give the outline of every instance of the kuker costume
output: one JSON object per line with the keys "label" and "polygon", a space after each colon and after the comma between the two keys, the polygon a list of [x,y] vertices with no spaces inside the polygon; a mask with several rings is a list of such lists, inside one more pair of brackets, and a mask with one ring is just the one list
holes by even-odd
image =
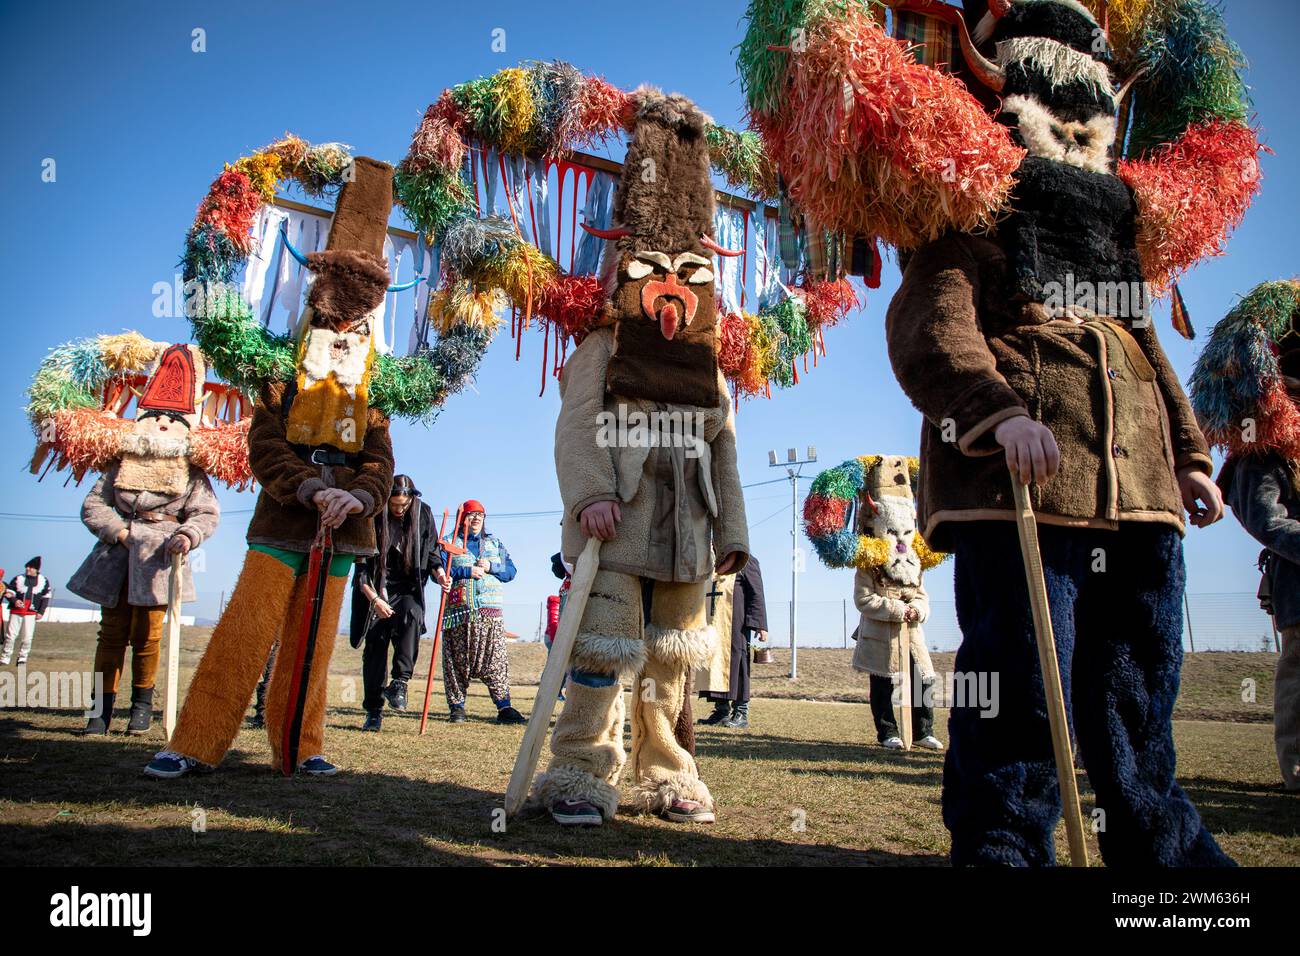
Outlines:
{"label": "kuker costume", "polygon": [[[893,706],[904,683],[904,658],[909,662],[907,686],[911,689],[912,738],[928,749],[941,749],[942,745],[933,735],[933,708],[927,703],[937,678],[921,628],[929,615],[929,599],[922,580],[923,573],[948,557],[930,549],[917,529],[914,494],[920,465],[917,458],[873,455],[851,459],[816,476],[804,504],[804,527],[817,555],[831,568],[855,567],[854,602],[861,616],[854,634],[853,669],[869,674],[870,704],[879,742],[891,747],[903,747]],[[917,612],[916,621],[907,621],[909,609]]]}
{"label": "kuker costume", "polygon": [[[206,367],[196,346],[175,345],[162,352],[157,369],[139,399],[132,433],[123,436],[121,455],[96,482],[82,505],[82,521],[100,541],[69,582],[69,590],[101,606],[101,624],[94,671],[103,677],[103,700],[87,727],[87,733],[108,733],[127,646],[132,648],[131,733],[143,733],[149,729],[154,684],[159,661],[172,557],[166,548],[173,535],[183,535],[193,551],[217,529],[221,510],[207,475],[190,460],[192,432],[198,427]],[[196,599],[189,561],[182,563],[182,602]],[[126,541],[117,540],[124,530]]]}
{"label": "kuker costume", "polygon": [[[572,656],[566,703],[553,731],[550,768],[535,781],[533,796],[551,809],[564,800],[593,805],[606,821],[616,813],[624,760],[622,678],[633,679],[632,752],[633,805],[642,812],[667,812],[677,800],[697,802],[711,812],[712,798],[691,754],[677,740],[676,728],[685,710],[688,672],[708,659],[717,637],[707,618],[707,598],[716,562],[734,551],[743,561],[748,552],[747,524],[737,468],[731,399],[718,368],[712,229],[714,204],[705,131],[708,120],[688,99],[644,88],[636,93],[634,129],[616,194],[604,279],[608,294],[603,326],[592,331],[566,362],[561,379],[562,404],[554,442],[557,474],[564,503],[562,554],[572,564],[585,546],[580,514],[595,502],[617,502],[622,511],[613,540],[606,541]],[[647,416],[621,436],[615,424],[635,413]]]}
{"label": "kuker costume", "polygon": [[[102,608],[94,666],[103,688],[85,731],[107,733],[128,646],[132,652],[130,733],[148,731],[173,559],[166,547],[180,534],[193,552],[217,530],[220,511],[210,478],[241,490],[253,480],[248,468],[246,400],[238,390],[222,382],[206,382],[207,361],[197,346],[153,341],[134,331],[68,342],[48,352],[30,386],[27,412],[39,441],[31,463],[32,473],[68,469],[78,481],[88,472],[101,472],[83,503],[81,520],[98,541],[69,582],[70,591]],[[182,559],[179,600],[192,603],[196,597],[189,558]]]}
{"label": "kuker costume", "polygon": [[[1198,0],[1109,5],[1113,49],[1093,12],[1073,0],[967,0],[965,13],[931,0],[901,0],[892,5],[954,26],[963,52],[962,80],[920,64],[882,29],[865,4],[814,8],[803,25],[807,48],[792,56],[774,36],[789,29],[755,3],[742,53],[751,108],[795,200],[818,226],[856,237],[876,235],[899,248],[904,277],[886,318],[890,359],[904,391],[924,415],[918,512],[927,542],[954,553],[958,618],[964,634],[956,671],[1000,675],[1000,708],[994,718],[974,706],[953,707],[942,805],[956,864],[1048,865],[1056,861],[1053,834],[1061,805],[1008,471],[993,431],[1012,416],[1029,416],[1051,430],[1061,451],[1060,473],[1032,490],[1064,689],[1080,754],[1107,824],[1097,837],[1108,865],[1223,865],[1229,863],[1175,780],[1171,721],[1182,653],[1183,509],[1176,472],[1212,468],[1205,442],[1149,319],[1149,293],[1168,290],[1176,274],[1219,247],[1258,189],[1257,140],[1248,126],[1240,57],[1214,8]],[[1136,83],[1127,103],[1115,77]]]}
{"label": "kuker costume", "polygon": [[[241,574],[191,683],[175,734],[147,772],[162,777],[178,776],[197,765],[216,766],[231,746],[273,643],[281,642],[266,699],[265,718],[273,765],[287,772],[331,773],[335,769],[322,758],[328,674],[348,574],[356,558],[376,553],[373,517],[384,507],[394,476],[388,417],[369,403],[370,372],[374,362],[373,325],[381,317],[390,280],[383,247],[392,200],[392,166],[359,156],[340,192],[325,251],[304,257],[314,277],[298,332],[294,378],[266,382],[260,390],[249,435],[249,462],[261,488],[247,535],[249,547]],[[331,533],[323,529],[313,495],[333,487],[349,492],[362,506]]]}
{"label": "kuker costume", "polygon": [[1191,378],[1191,400],[1207,439],[1227,456],[1217,481],[1238,522],[1266,549],[1261,554],[1261,596],[1282,638],[1274,685],[1274,733],[1276,754],[1285,787],[1292,791],[1300,790],[1300,408],[1300,280],[1265,282],[1249,292],[1214,329]]}

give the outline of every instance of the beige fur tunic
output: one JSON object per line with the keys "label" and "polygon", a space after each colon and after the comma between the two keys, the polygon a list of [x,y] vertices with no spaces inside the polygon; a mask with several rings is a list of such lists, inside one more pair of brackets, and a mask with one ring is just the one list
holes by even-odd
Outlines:
{"label": "beige fur tunic", "polygon": [[[159,606],[167,604],[171,557],[164,546],[174,533],[185,534],[192,548],[198,548],[217,528],[221,509],[206,474],[191,465],[187,486],[178,494],[128,490],[117,487],[118,465],[112,466],[100,477],[85,499],[82,510],[83,524],[100,540],[69,582],[70,591],[102,607],[116,608],[124,581],[129,580],[128,603],[134,606]],[[185,561],[182,573],[182,600],[196,600],[189,560]],[[149,521],[131,518],[134,513],[157,512],[174,516],[178,521]],[[118,544],[115,539],[124,528],[129,533],[126,544]]]}
{"label": "beige fur tunic", "polygon": [[[921,624],[929,618],[928,596],[923,585],[906,587],[895,584],[884,578],[878,580],[875,573],[859,569],[855,574],[854,602],[861,613],[852,665],[855,670],[885,677],[902,677],[901,651],[903,639],[908,642],[911,656],[924,681],[934,678],[934,669],[925,641]],[[903,620],[908,607],[916,608],[920,615],[916,623],[908,623]]]}
{"label": "beige fur tunic", "polygon": [[[735,434],[730,397],[724,383],[720,382],[721,403],[711,409],[622,398],[606,392],[606,374],[615,339],[612,327],[593,330],[567,361],[561,379],[562,407],[556,426],[555,453],[557,475],[565,510],[562,547],[565,558],[574,562],[586,543],[578,518],[587,505],[601,501],[618,501],[622,512],[616,538],[602,545],[601,568],[662,581],[693,583],[711,576],[716,558],[734,551],[747,556],[749,548],[744,503],[736,462]],[[618,429],[619,422],[633,422],[632,413],[666,412],[687,423],[685,434],[703,440],[654,446],[646,430]]]}

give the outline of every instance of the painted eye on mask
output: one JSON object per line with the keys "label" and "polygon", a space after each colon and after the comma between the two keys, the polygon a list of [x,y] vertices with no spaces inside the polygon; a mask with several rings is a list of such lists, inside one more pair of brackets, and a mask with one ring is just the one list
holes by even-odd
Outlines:
{"label": "painted eye on mask", "polygon": [[626,273],[629,279],[635,281],[645,278],[655,273],[661,273],[665,276],[673,274],[682,282],[693,285],[709,283],[716,279],[708,258],[697,254],[688,252],[672,257],[665,253],[649,250],[636,252],[626,267]]}

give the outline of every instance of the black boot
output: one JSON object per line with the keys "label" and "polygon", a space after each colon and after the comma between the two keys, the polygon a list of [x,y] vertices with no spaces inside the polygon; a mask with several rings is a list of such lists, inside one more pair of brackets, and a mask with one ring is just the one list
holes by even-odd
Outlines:
{"label": "black boot", "polygon": [[733,706],[729,717],[721,722],[721,726],[736,729],[747,729],[749,725],[748,714],[749,705],[746,701],[745,703],[738,703]]}
{"label": "black boot", "polygon": [[380,732],[382,728],[382,713],[380,709],[368,711],[361,730],[368,732]]}
{"label": "black boot", "polygon": [[699,719],[697,723],[703,725],[717,725],[723,722],[730,714],[730,702],[726,700],[722,700],[714,702],[714,709],[712,713],[706,717]]}
{"label": "black boot", "polygon": [[103,693],[98,702],[101,706],[99,715],[89,719],[83,733],[89,735],[108,735],[115,698],[115,693]]}
{"label": "black boot", "polygon": [[407,704],[407,681],[394,679],[381,692],[391,708],[397,711],[405,711]]}
{"label": "black boot", "polygon": [[152,719],[152,701],[154,688],[133,688],[130,716],[127,731],[130,735],[142,735],[148,733]]}
{"label": "black boot", "polygon": [[248,721],[250,729],[263,729],[265,725],[265,701],[269,677],[264,673],[263,678],[256,687],[254,702],[254,712]]}

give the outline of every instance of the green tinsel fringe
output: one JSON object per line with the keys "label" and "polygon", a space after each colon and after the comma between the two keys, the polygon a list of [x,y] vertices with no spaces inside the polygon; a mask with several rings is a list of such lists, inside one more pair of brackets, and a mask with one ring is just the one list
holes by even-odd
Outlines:
{"label": "green tinsel fringe", "polygon": [[35,424],[59,411],[80,408],[99,408],[100,400],[82,385],[72,379],[65,371],[43,362],[27,391],[29,399],[26,409],[27,416]]}
{"label": "green tinsel fringe", "polygon": [[403,357],[379,356],[372,369],[369,395],[371,404],[391,417],[406,418],[428,424],[432,422],[446,396],[442,375],[424,356],[413,355]]}
{"label": "green tinsel fringe", "polygon": [[710,125],[706,131],[712,166],[722,174],[730,186],[747,191],[756,200],[764,202],[773,200],[777,193],[776,172],[767,155],[761,139],[756,133],[750,131],[738,132],[725,127]]}
{"label": "green tinsel fringe", "polygon": [[1219,5],[1211,0],[1178,0],[1158,7],[1143,33],[1131,68],[1147,70],[1135,89],[1134,116],[1127,155],[1137,157],[1162,144],[1174,141],[1190,126],[1217,120],[1245,122],[1250,110],[1249,93],[1242,74],[1246,67],[1245,55],[1229,36]]}
{"label": "green tinsel fringe", "polygon": [[411,171],[403,164],[395,171],[394,192],[396,201],[401,204],[408,219],[432,241],[439,241],[448,225],[457,219],[473,214],[474,198],[469,186],[461,177],[458,171],[444,171],[434,167],[418,172]]}
{"label": "green tinsel fringe", "polygon": [[748,25],[744,38],[737,48],[737,65],[750,113],[757,115],[769,115],[780,109],[784,98],[787,71],[791,54],[790,50],[770,50],[769,46],[790,47],[800,29],[806,39],[811,25],[821,18],[843,16],[849,8],[858,7],[865,11],[878,4],[876,0],[751,0],[745,15]]}
{"label": "green tinsel fringe", "polygon": [[255,395],[264,383],[272,381],[290,381],[295,375],[294,344],[290,338],[272,333],[257,321],[250,308],[234,290],[223,290],[211,294],[196,302],[196,313],[192,318],[196,341],[220,376],[230,383]]}

